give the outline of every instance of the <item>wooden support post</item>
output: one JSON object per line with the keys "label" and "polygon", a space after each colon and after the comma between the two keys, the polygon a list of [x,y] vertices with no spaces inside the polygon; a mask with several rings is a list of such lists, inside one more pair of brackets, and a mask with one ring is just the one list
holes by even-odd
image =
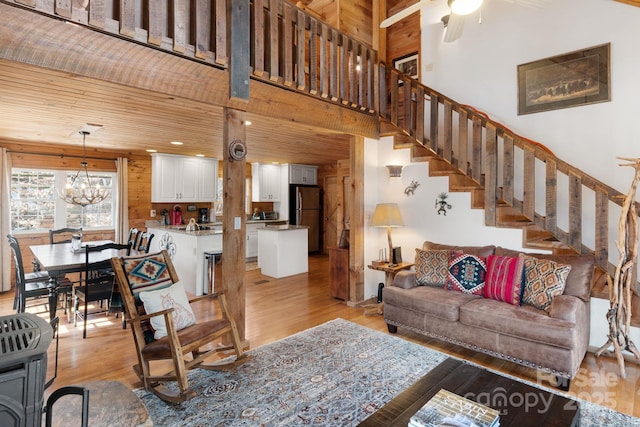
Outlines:
{"label": "wooden support post", "polygon": [[230,53],[229,76],[230,79],[229,94],[230,99],[248,101],[249,97],[250,52],[250,6],[248,0],[229,0],[230,16]]}
{"label": "wooden support post", "polygon": [[246,142],[246,136],[244,120],[244,112],[236,110],[224,108],[223,153],[223,243],[222,266],[222,286],[227,292],[227,302],[230,313],[236,323],[241,342],[245,340],[246,298],[246,290],[244,285],[246,244],[245,236],[246,224],[246,217],[244,203],[245,197],[246,160],[230,160],[229,147],[233,141],[239,141]]}
{"label": "wooden support post", "polygon": [[350,157],[351,161],[350,168],[351,182],[350,195],[351,200],[349,216],[350,220],[350,241],[349,252],[350,265],[349,302],[356,303],[364,300],[364,236],[363,232],[364,224],[364,138],[359,136],[353,136],[350,146]]}

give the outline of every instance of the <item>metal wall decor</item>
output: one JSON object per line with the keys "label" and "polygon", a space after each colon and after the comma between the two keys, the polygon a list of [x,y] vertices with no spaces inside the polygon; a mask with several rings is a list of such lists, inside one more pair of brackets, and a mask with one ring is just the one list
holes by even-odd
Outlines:
{"label": "metal wall decor", "polygon": [[419,182],[415,181],[412,180],[409,186],[406,187],[404,191],[405,195],[410,196],[414,195],[414,193],[417,187],[420,185]]}
{"label": "metal wall decor", "polygon": [[435,206],[437,210],[438,215],[442,214],[446,216],[446,212],[452,208],[452,205],[447,202],[448,194],[444,192],[441,192],[436,200]]}
{"label": "metal wall decor", "polygon": [[232,160],[239,161],[243,160],[246,156],[247,152],[246,144],[242,141],[236,139],[231,142],[229,146],[229,155]]}

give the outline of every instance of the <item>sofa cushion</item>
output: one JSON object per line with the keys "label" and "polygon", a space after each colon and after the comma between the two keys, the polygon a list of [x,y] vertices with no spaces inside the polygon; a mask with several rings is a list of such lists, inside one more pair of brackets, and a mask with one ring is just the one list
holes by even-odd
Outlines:
{"label": "sofa cushion", "polygon": [[396,287],[383,287],[383,301],[385,305],[397,306],[407,310],[423,313],[449,321],[456,322],[459,320],[459,307],[470,301],[481,297],[474,295],[465,294],[460,292],[454,292],[439,288],[427,286],[422,286],[411,289],[404,289]]}
{"label": "sofa cushion", "polygon": [[522,302],[542,310],[549,310],[554,297],[562,294],[564,290],[567,277],[571,269],[571,265],[560,264],[548,259],[540,259],[523,254],[519,257],[524,260],[525,272],[525,284]]}
{"label": "sofa cushion", "polygon": [[487,275],[486,284],[484,288],[484,297],[518,306],[520,305],[521,301],[523,286],[524,258],[490,255],[487,259]]}
{"label": "sofa cushion", "polygon": [[[595,260],[594,256],[590,255],[583,256],[577,255],[558,255],[548,254],[528,253],[525,255],[533,256],[540,259],[549,259],[562,264],[566,264],[571,266],[571,270],[566,279],[565,289],[563,294],[575,296],[586,302],[590,301],[591,290]],[[517,256],[520,252],[500,247],[496,247],[496,255]]]}
{"label": "sofa cushion", "polygon": [[482,295],[485,284],[487,267],[486,266],[486,258],[470,254],[454,252],[451,257],[449,264],[447,283],[447,289],[454,290],[469,294]]}
{"label": "sofa cushion", "polygon": [[448,245],[435,243],[428,241],[424,241],[422,250],[453,250],[469,254],[471,254],[483,257],[494,254],[497,247],[493,245],[481,246],[462,246]]}
{"label": "sofa cushion", "polygon": [[392,283],[392,286],[406,289],[410,289],[416,287],[417,283],[416,282],[416,272],[411,270],[401,270],[396,274]]}
{"label": "sofa cushion", "polygon": [[452,253],[452,250],[423,250],[416,248],[415,266],[416,276],[416,282],[418,286],[429,286],[444,287],[447,281],[450,258]]}
{"label": "sofa cushion", "polygon": [[574,347],[579,338],[578,327],[572,322],[566,320],[550,317],[545,311],[529,306],[516,306],[489,299],[481,298],[467,303],[460,307],[460,322],[463,324],[544,344],[570,349]]}

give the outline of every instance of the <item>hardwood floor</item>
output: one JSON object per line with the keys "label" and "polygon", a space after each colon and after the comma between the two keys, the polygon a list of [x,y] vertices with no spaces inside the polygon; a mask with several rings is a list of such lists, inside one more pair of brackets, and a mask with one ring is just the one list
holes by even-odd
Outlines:
{"label": "hardwood floor", "polygon": [[[348,307],[345,303],[329,296],[329,256],[310,256],[309,273],[278,279],[262,275],[260,270],[246,271],[245,280],[247,290],[245,335],[252,349],[339,317],[379,331],[387,332],[381,315],[364,315],[364,309]],[[96,315],[90,317],[86,339],[82,340],[82,328],[66,322],[65,314],[61,314],[61,321],[58,377],[51,388],[52,390],[66,385],[99,379],[120,381],[130,388],[141,387],[131,367],[136,363],[133,340],[129,329],[122,330],[121,319],[114,316]],[[583,362],[581,371],[572,382],[569,394],[640,418],[640,405],[634,405],[639,400],[640,368],[636,363],[627,363],[627,379],[620,379],[615,359],[608,357],[595,358],[590,352]],[[397,336],[504,373],[536,382],[538,378],[535,370],[412,333],[399,328]],[[0,311],[3,315],[12,314],[13,292],[0,293]],[[49,351],[49,378],[53,375],[54,353],[52,344]],[[197,317],[201,319],[207,314],[208,310],[197,305],[193,306]],[[30,307],[28,311],[37,313],[47,318],[43,305]]]}

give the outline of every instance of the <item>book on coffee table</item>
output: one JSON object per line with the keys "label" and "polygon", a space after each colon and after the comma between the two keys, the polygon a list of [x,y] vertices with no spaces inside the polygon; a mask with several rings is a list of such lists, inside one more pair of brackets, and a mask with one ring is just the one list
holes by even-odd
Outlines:
{"label": "book on coffee table", "polygon": [[499,427],[499,411],[473,401],[463,397],[442,388],[419,410],[412,416],[409,423],[409,427],[435,427],[439,426],[472,427]]}

